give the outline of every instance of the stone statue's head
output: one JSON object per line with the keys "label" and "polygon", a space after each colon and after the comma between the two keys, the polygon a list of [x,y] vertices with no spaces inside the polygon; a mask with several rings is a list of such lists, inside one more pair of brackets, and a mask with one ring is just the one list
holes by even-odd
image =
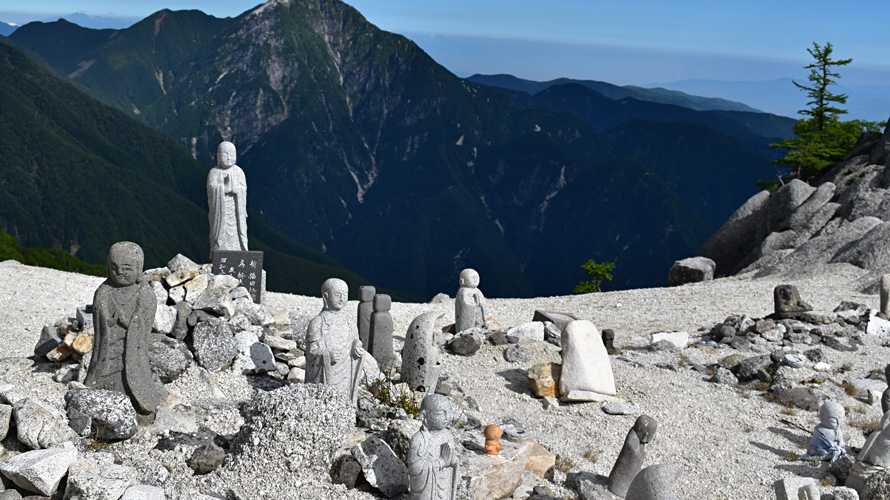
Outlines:
{"label": "stone statue's head", "polygon": [[798,500],[819,500],[821,497],[818,488],[815,484],[809,484],[802,487],[798,490]]}
{"label": "stone statue's head", "polygon": [[225,169],[234,166],[236,162],[236,149],[234,143],[227,141],[222,141],[218,147],[217,156],[218,166]]}
{"label": "stone statue's head", "polygon": [[653,439],[656,431],[657,425],[656,421],[652,417],[645,415],[641,415],[634,423],[633,430],[637,435],[641,443],[648,443]]}
{"label": "stone statue's head", "polygon": [[322,297],[324,301],[324,310],[330,310],[339,311],[346,305],[348,298],[348,286],[345,281],[337,278],[329,278],[322,284]]}
{"label": "stone statue's head", "polygon": [[841,428],[845,419],[845,409],[839,404],[832,401],[826,401],[821,407],[819,413],[821,424],[830,429],[836,430]]}
{"label": "stone statue's head", "polygon": [[420,414],[422,425],[430,430],[439,430],[444,429],[449,426],[452,420],[452,409],[450,400],[445,395],[436,394],[432,394],[425,397],[421,403]]}
{"label": "stone statue's head", "polygon": [[119,286],[127,286],[142,281],[143,277],[143,271],[144,255],[140,246],[131,242],[119,242],[112,245],[109,251],[107,259],[107,278],[115,284]]}
{"label": "stone statue's head", "polygon": [[464,270],[460,272],[459,282],[461,287],[477,288],[479,284],[480,279],[478,273],[473,269],[469,268]]}

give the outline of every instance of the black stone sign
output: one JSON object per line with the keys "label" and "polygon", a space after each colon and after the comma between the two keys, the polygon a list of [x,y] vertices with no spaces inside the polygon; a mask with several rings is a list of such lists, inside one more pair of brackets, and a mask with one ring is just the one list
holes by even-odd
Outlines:
{"label": "black stone sign", "polygon": [[238,278],[240,282],[250,293],[252,300],[256,303],[260,303],[263,286],[262,280],[263,262],[263,251],[235,251],[221,250],[212,252],[211,258],[214,274],[227,274]]}

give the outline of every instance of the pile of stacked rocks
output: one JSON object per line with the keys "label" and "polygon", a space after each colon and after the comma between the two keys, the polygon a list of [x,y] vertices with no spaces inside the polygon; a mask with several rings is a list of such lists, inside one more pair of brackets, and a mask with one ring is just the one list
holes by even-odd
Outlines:
{"label": "pile of stacked rocks", "polygon": [[[209,264],[199,265],[182,255],[177,255],[165,267],[147,270],[144,275],[157,297],[157,307],[152,331],[157,334],[150,344],[152,369],[165,384],[174,381],[194,362],[211,372],[229,369],[243,374],[264,373],[277,378],[289,377],[302,380],[305,357],[294,341],[289,318],[275,316],[261,304],[254,303],[247,291],[234,276],[212,274]],[[74,317],[63,319],[45,328],[34,352],[36,359],[46,358],[60,365],[53,379],[58,382],[83,381],[89,364],[93,336],[91,304],[78,308]]]}

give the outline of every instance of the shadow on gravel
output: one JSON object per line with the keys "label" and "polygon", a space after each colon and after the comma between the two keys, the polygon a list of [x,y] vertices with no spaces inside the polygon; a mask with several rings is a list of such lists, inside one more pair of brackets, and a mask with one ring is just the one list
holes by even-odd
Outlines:
{"label": "shadow on gravel", "polygon": [[798,432],[794,432],[790,430],[776,427],[769,427],[768,430],[773,433],[784,437],[796,445],[808,446],[810,441],[810,435],[805,435],[802,430]]}
{"label": "shadow on gravel", "polygon": [[520,369],[512,369],[508,370],[505,370],[495,373],[505,379],[507,383],[505,387],[514,392],[521,394],[532,394],[530,390],[527,375],[526,376],[527,371]]}
{"label": "shadow on gravel", "polygon": [[790,456],[791,452],[773,447],[766,444],[753,441],[749,441],[750,444],[762,450],[768,451],[784,459]]}
{"label": "shadow on gravel", "polygon": [[808,464],[808,462],[789,462],[782,464],[777,464],[774,468],[790,472],[799,477],[819,479],[822,477],[822,469],[818,467],[814,467]]}
{"label": "shadow on gravel", "polygon": [[246,379],[249,385],[255,389],[262,390],[268,392],[292,383],[285,379],[278,379],[263,375],[247,375]]}

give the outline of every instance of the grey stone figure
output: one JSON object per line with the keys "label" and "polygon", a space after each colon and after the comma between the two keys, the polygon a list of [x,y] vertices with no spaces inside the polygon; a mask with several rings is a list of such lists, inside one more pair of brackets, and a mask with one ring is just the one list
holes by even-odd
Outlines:
{"label": "grey stone figure", "polygon": [[309,323],[306,338],[306,383],[324,384],[334,386],[355,404],[357,398],[359,382],[362,372],[362,359],[365,352],[358,337],[357,327],[342,308],[346,305],[348,294],[348,285],[338,278],[330,278],[322,285],[323,310]]}
{"label": "grey stone figure", "polygon": [[430,311],[417,316],[411,323],[405,335],[405,340],[402,353],[401,380],[409,385],[412,390],[420,392],[431,392],[435,391],[441,369],[440,351],[435,326],[436,320],[441,317],[441,313]]}
{"label": "grey stone figure", "polygon": [[[890,409],[890,385],[883,393],[881,399],[882,413],[886,414]],[[885,379],[888,384],[890,384],[890,363],[885,368]]]}
{"label": "grey stone figure", "polygon": [[820,500],[821,495],[819,494],[818,487],[814,484],[809,484],[802,487],[798,490],[798,500]]}
{"label": "grey stone figure", "polygon": [[632,481],[626,496],[626,500],[679,500],[676,488],[676,483],[682,472],[683,467],[679,464],[656,464],[648,467],[640,471]]}
{"label": "grey stone figure", "polygon": [[378,363],[379,367],[383,370],[389,369],[392,365],[394,356],[393,347],[393,321],[390,311],[392,301],[390,296],[385,294],[376,294],[373,299],[373,305],[374,311],[371,315],[370,322],[368,350]]}
{"label": "grey stone figure", "polygon": [[368,285],[364,285],[359,287],[359,293],[358,316],[357,320],[359,337],[365,350],[369,350],[368,347],[371,315],[373,311],[373,300],[376,293],[375,287]]}
{"label": "grey stone figure", "polygon": [[118,242],[111,246],[107,259],[107,278],[97,289],[93,298],[94,318],[94,346],[88,371],[84,383],[88,387],[120,392],[127,395],[136,411],[138,424],[147,425],[153,423],[158,408],[166,398],[166,392],[161,382],[151,369],[149,359],[151,331],[157,306],[157,299],[143,276],[144,255],[139,245],[131,242]]}
{"label": "grey stone figure", "polygon": [[633,479],[641,469],[646,456],[645,446],[653,439],[657,425],[654,419],[646,415],[639,416],[634,425],[628,433],[619,455],[608,477],[608,490],[617,496],[624,497]]}
{"label": "grey stone figure", "polygon": [[450,401],[447,397],[437,394],[432,394],[425,397],[421,404],[420,416],[422,425],[419,431],[410,439],[407,461],[409,477],[410,500],[455,500],[459,475],[459,459],[453,436],[449,428],[453,420],[453,412]]}
{"label": "grey stone figure", "polygon": [[856,490],[862,496],[868,479],[879,472],[884,471],[890,464],[890,412],[885,412],[880,423],[880,428],[869,435],[849,472],[845,485]]}
{"label": "grey stone figure", "polygon": [[879,291],[880,303],[880,312],[886,316],[890,316],[890,274],[883,274],[880,279],[880,287]]}
{"label": "grey stone figure", "polygon": [[460,286],[455,298],[455,334],[473,328],[484,328],[486,324],[487,313],[486,312],[485,299],[478,287],[480,281],[478,273],[472,269],[464,269],[460,274],[459,282]]}
{"label": "grey stone figure", "polygon": [[826,460],[833,462],[843,454],[851,452],[844,440],[842,428],[845,420],[845,409],[839,404],[832,401],[826,401],[820,408],[819,414],[821,423],[815,427],[807,453],[799,458],[803,460]]}
{"label": "grey stone figure", "polygon": [[795,286],[791,285],[779,285],[774,288],[774,301],[775,315],[781,318],[798,318],[804,312],[812,310],[812,306],[801,300],[799,292]]}
{"label": "grey stone figure", "polygon": [[235,164],[236,158],[236,150],[234,144],[225,140],[219,144],[217,156],[218,165],[210,169],[207,179],[207,190],[209,211],[210,241],[211,252],[222,250],[248,251],[248,245],[246,223],[246,180],[243,170]]}

